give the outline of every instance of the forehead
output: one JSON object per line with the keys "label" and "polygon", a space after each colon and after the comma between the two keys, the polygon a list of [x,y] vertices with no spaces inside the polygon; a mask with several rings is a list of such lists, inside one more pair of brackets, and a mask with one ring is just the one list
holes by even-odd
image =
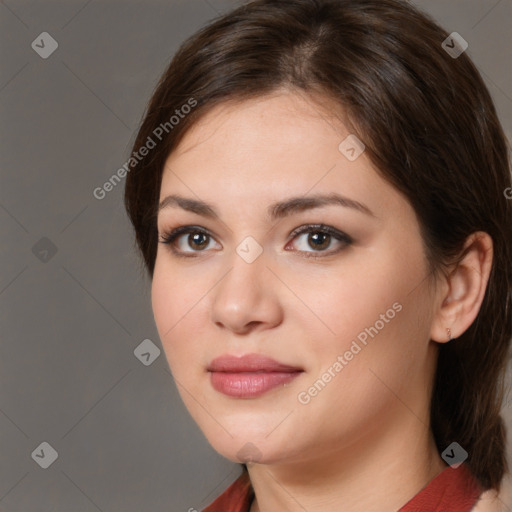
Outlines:
{"label": "forehead", "polygon": [[[215,106],[189,129],[178,146],[171,154],[171,160],[192,150],[197,146],[205,144],[210,152],[214,146],[225,152],[237,148],[231,146],[225,147],[226,143],[235,142],[237,146],[247,150],[254,146],[254,141],[259,143],[258,149],[267,151],[280,149],[307,138],[313,143],[314,133],[310,130],[314,128],[320,137],[329,131],[337,138],[350,133],[340,120],[344,115],[342,109],[327,100],[317,96],[282,91],[261,97],[239,101],[227,101]],[[225,143],[221,147],[217,146],[221,140]],[[280,134],[279,140],[274,138],[276,133]]]}
{"label": "forehead", "polygon": [[272,95],[249,100],[223,103],[214,107],[191,127],[167,159],[163,174],[162,189],[167,181],[176,179],[171,170],[186,171],[186,175],[191,178],[201,175],[204,179],[223,176],[231,182],[239,178],[278,183],[290,179],[290,173],[294,180],[301,179],[309,180],[309,176],[328,171],[341,157],[338,146],[350,133],[343,123],[317,101],[302,94],[276,93]]}
{"label": "forehead", "polygon": [[340,150],[340,144],[352,134],[343,121],[343,112],[333,110],[331,104],[300,94],[281,93],[241,102],[228,102],[216,106],[195,123],[167,159],[163,173],[160,200],[168,194],[177,192],[218,204],[228,209],[227,199],[241,205],[264,203],[261,208],[274,201],[288,196],[335,192],[367,204],[372,203],[372,211],[389,208],[392,202],[399,200],[398,193],[376,172],[372,163],[364,151],[357,159],[350,161]]}

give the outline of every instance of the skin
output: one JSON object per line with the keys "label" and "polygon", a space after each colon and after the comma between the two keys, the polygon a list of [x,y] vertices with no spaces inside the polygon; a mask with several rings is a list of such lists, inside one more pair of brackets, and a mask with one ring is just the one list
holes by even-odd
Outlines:
{"label": "skin", "polygon": [[[178,226],[197,225],[210,232],[202,251],[188,234],[181,235],[175,248],[197,257],[174,256],[169,245],[159,243],[152,285],[152,304],[156,325],[183,402],[215,450],[232,461],[241,462],[240,449],[251,450],[255,461],[247,466],[256,496],[250,511],[395,511],[407,502],[446,467],[435,446],[429,423],[429,402],[439,343],[448,342],[447,327],[455,339],[475,320],[484,295],[492,260],[492,240],[484,233],[476,233],[467,239],[468,253],[459,266],[436,278],[429,273],[418,221],[409,201],[379,175],[365,152],[350,162],[337,147],[351,133],[322,99],[284,90],[248,102],[220,104],[193,126],[166,161],[159,200],[173,193],[214,205],[221,219],[210,219],[174,206],[160,210],[158,217],[159,236]],[[229,398],[212,388],[206,368],[213,358],[223,354],[259,353],[304,370],[295,380],[252,399]],[[374,217],[344,206],[332,205],[299,212],[271,223],[266,216],[266,206],[287,197],[336,192],[368,206]],[[397,302],[403,307],[306,406],[298,401],[298,394],[312,386],[363,331],[373,325]],[[353,237],[350,245],[328,239],[321,253],[305,234],[289,237],[294,228],[315,223],[331,226]],[[251,235],[264,252],[250,264],[236,253],[237,246]],[[319,259],[305,257],[313,252]]]}

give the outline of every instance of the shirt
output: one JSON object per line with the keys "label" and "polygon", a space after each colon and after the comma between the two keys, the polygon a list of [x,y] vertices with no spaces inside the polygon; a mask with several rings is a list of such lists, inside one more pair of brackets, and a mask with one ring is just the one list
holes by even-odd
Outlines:
{"label": "shirt", "polygon": [[[400,508],[398,512],[470,512],[476,504],[483,489],[470,471],[468,466],[463,463],[455,469],[449,466],[432,480],[415,496]],[[236,481],[228,487],[224,493],[201,512],[248,512],[254,496],[248,473],[244,471]]]}

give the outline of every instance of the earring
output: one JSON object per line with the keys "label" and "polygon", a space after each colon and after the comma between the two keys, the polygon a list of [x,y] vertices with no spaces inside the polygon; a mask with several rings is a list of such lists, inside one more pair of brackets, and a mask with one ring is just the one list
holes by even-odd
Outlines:
{"label": "earring", "polygon": [[447,329],[447,334],[449,339],[447,340],[450,341],[453,339],[451,335],[451,329],[447,328],[446,331]]}

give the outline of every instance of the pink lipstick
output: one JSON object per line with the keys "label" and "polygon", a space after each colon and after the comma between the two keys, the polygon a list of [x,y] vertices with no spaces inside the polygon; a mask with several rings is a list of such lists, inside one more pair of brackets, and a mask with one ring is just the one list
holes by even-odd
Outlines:
{"label": "pink lipstick", "polygon": [[210,372],[212,388],[226,395],[238,398],[252,398],[257,397],[274,388],[289,383],[304,371],[300,368],[286,365],[260,354],[250,354],[240,357],[229,355],[224,355],[214,359],[206,369]]}

